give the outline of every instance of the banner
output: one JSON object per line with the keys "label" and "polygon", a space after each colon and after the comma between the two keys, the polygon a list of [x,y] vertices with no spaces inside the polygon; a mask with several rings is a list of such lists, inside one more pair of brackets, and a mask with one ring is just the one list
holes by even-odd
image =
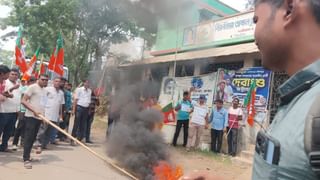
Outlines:
{"label": "banner", "polygon": [[214,41],[217,42],[225,41],[229,41],[232,39],[238,39],[248,37],[253,37],[255,28],[255,24],[253,22],[252,18],[255,14],[253,12],[249,12],[240,15],[216,21],[214,24]]}
{"label": "banner", "polygon": [[171,102],[173,102],[175,106],[176,105],[178,101],[182,100],[184,91],[189,91],[192,86],[195,90],[191,93],[191,98],[194,102],[198,100],[200,95],[205,95],[207,100],[206,102],[209,107],[212,107],[215,89],[217,72],[201,76],[183,77],[164,77],[162,83],[160,95],[159,100],[161,106],[163,107],[167,105]]}
{"label": "banner", "polygon": [[255,105],[257,111],[265,111],[267,108],[269,96],[270,88],[271,71],[265,69],[261,67],[255,67],[251,68],[245,69],[241,71],[229,71],[221,69],[217,72],[219,73],[218,78],[217,85],[217,89],[215,93],[215,99],[221,99],[228,103],[231,103],[233,98],[235,97],[239,98],[241,104],[243,104],[244,99],[249,91],[250,87],[252,81],[256,81],[256,85],[257,87]]}
{"label": "banner", "polygon": [[235,16],[225,18],[214,21],[202,23],[195,26],[185,28],[184,33],[183,46],[202,45],[208,43],[215,43],[220,45],[242,41],[253,40],[255,25],[252,19],[255,13],[251,12],[247,12],[242,14]]}

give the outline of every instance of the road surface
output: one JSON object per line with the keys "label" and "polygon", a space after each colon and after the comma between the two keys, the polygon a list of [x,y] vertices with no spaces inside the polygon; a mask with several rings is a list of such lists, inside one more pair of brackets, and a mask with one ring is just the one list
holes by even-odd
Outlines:
{"label": "road surface", "polygon": [[[12,153],[0,153],[0,180],[12,180],[16,179],[31,180],[59,180],[63,179],[88,180],[106,180],[110,179],[115,180],[125,180],[129,179],[99,159],[94,156],[86,150],[79,146],[73,147],[66,143],[61,143],[56,146],[50,145],[49,150],[43,152],[39,155],[32,153],[32,158],[38,160],[38,161],[31,163],[33,164],[33,168],[29,170],[24,168],[22,158],[22,149],[20,149],[16,152]],[[104,147],[103,142],[98,142],[90,146],[101,154],[105,155],[103,148]]]}

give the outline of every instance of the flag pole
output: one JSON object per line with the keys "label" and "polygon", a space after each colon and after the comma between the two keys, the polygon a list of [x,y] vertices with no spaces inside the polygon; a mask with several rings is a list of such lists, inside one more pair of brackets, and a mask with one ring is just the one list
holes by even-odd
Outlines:
{"label": "flag pole", "polygon": [[41,72],[41,68],[44,60],[44,56],[43,53],[41,59],[40,63],[40,67],[38,72],[38,76],[40,76]]}

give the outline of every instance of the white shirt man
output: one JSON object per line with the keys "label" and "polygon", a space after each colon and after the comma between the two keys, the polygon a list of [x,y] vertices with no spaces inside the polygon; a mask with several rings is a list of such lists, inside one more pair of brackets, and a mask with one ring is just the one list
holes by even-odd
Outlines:
{"label": "white shirt man", "polygon": [[[49,87],[45,88],[46,93],[44,99],[45,97],[44,113],[45,117],[52,121],[52,122],[57,124],[61,116],[62,119],[62,106],[65,102],[64,98],[64,94],[60,88],[60,85],[61,79],[57,77],[57,78],[54,79],[53,83],[53,87]],[[37,150],[40,154],[42,148],[46,148],[47,144],[49,143],[50,137],[51,134],[54,128],[45,123],[44,122],[41,126],[37,135],[37,139],[36,144],[39,146]]]}
{"label": "white shirt man", "polygon": [[[13,92],[9,92],[12,94],[12,98],[6,98],[2,104],[1,102],[1,112],[4,113],[14,113],[18,112],[20,108],[21,98],[21,93],[19,89],[15,89],[11,91]],[[3,91],[8,91],[12,89],[13,88],[19,84],[17,82],[13,82],[8,79],[5,82],[5,90]]]}
{"label": "white shirt man", "polygon": [[[92,92],[90,88],[89,87],[90,85],[88,80],[84,80],[83,83],[83,87],[80,87],[76,89],[74,97],[74,104],[72,113],[75,114],[75,119],[72,132],[72,136],[77,138],[81,141],[85,135],[87,120],[88,120],[89,106],[91,102],[91,98]],[[71,141],[71,145],[74,145],[73,141]]]}
{"label": "white shirt man", "polygon": [[76,89],[75,94],[75,98],[77,101],[77,105],[84,107],[89,107],[91,100],[91,96],[92,92],[91,89],[87,88],[86,88],[83,86],[84,87],[80,87]]}
{"label": "white shirt man", "polygon": [[188,138],[187,149],[189,152],[190,148],[198,148],[200,142],[200,138],[206,125],[208,120],[208,116],[209,110],[207,105],[205,104],[206,98],[204,95],[200,95],[199,102],[193,104],[193,111],[191,119],[191,122],[188,134]]}
{"label": "white shirt man", "polygon": [[0,151],[5,151],[5,152],[9,151],[8,148],[8,141],[11,135],[13,134],[15,125],[17,118],[17,114],[19,110],[20,99],[21,95],[18,88],[19,88],[19,83],[18,85],[17,80],[19,76],[19,71],[16,69],[12,69],[9,75],[9,79],[5,80],[4,85],[4,91],[7,95],[7,96],[1,104],[0,113],[1,111],[0,135],[1,137],[1,132],[3,132],[2,139],[2,143],[0,147]]}
{"label": "white shirt man", "polygon": [[46,88],[47,98],[47,102],[45,106],[45,117],[54,122],[58,122],[60,117],[61,112],[61,108],[64,103],[65,103],[64,94],[62,90],[61,89],[57,89],[54,87],[48,87]]}

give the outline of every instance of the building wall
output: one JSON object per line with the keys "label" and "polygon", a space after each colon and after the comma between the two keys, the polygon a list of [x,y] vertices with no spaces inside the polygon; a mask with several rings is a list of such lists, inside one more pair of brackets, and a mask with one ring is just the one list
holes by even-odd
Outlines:
{"label": "building wall", "polygon": [[211,20],[216,20],[222,18],[222,15],[216,14],[209,9],[212,8],[217,10],[225,15],[231,15],[239,12],[230,7],[216,0],[197,0],[188,2],[179,7],[173,7],[175,8],[174,12],[176,12],[172,18],[172,22],[159,21],[158,25],[158,29],[156,43],[153,51],[163,51],[162,54],[174,53],[177,48],[181,48],[183,44],[183,40],[185,28],[192,26],[195,26],[202,22],[201,15],[199,10],[203,10],[207,11],[212,14]]}

